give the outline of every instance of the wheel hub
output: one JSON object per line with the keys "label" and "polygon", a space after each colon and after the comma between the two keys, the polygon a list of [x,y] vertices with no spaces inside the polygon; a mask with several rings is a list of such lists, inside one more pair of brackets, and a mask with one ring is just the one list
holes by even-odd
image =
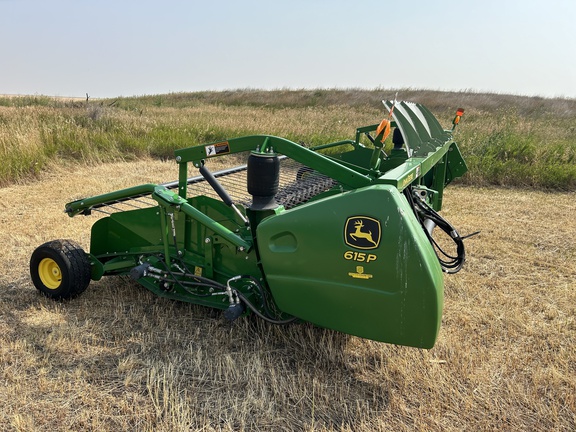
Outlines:
{"label": "wheel hub", "polygon": [[62,279],[62,273],[60,268],[58,264],[53,259],[49,258],[43,258],[39,264],[38,269],[38,273],[40,278],[42,282],[47,288],[52,289],[56,289],[60,286]]}

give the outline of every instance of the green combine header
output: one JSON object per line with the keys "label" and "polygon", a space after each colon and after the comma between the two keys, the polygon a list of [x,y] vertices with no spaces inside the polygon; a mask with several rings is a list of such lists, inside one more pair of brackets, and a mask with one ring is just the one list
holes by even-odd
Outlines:
{"label": "green combine header", "polygon": [[[464,112],[460,109],[450,129],[445,129],[423,105],[406,102],[384,102],[389,117],[378,124],[358,128],[354,138],[310,148],[279,137],[264,135],[246,136],[177,150],[174,155],[179,168],[178,180],[163,184],[147,184],[66,203],[65,212],[72,217],[79,215],[94,217],[89,254],[71,240],[53,240],[38,247],[31,256],[30,267],[33,284],[44,294],[55,299],[71,298],[83,292],[92,280],[100,280],[103,276],[128,275],[158,296],[220,309],[229,321],[250,313],[275,324],[285,324],[298,320],[377,341],[426,348],[434,346],[440,327],[443,304],[443,272],[454,273],[462,267],[465,257],[462,237],[440,214],[445,186],[468,170],[451,133]],[[451,240],[450,252],[446,253],[445,239]],[[444,240],[441,248],[432,233]]]}

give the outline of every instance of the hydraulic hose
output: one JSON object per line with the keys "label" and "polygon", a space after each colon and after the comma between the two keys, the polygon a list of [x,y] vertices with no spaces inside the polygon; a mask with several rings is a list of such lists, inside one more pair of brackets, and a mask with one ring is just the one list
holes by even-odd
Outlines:
{"label": "hydraulic hose", "polygon": [[[404,192],[406,197],[423,229],[426,235],[433,246],[438,259],[443,271],[450,274],[460,271],[465,261],[465,248],[463,242],[464,238],[460,236],[456,229],[425,202],[418,197],[413,196],[411,188],[407,188]],[[432,236],[431,231],[426,227],[430,220],[434,225],[438,227],[448,235],[452,239],[456,246],[456,256],[451,255],[444,251]]]}
{"label": "hydraulic hose", "polygon": [[284,320],[277,320],[266,316],[259,311],[257,309],[246,297],[244,294],[237,290],[236,293],[241,300],[258,316],[264,320],[271,323],[276,324],[282,325],[291,323],[297,320],[297,317],[292,317],[288,319]]}
{"label": "hydraulic hose", "polygon": [[[228,290],[226,286],[210,279],[192,274],[182,260],[178,260],[187,273],[177,272],[172,271],[163,261],[158,261],[163,264],[165,272],[171,276],[171,278],[163,277],[158,277],[159,280],[170,283],[174,283],[178,285],[190,294],[199,297],[209,297],[213,294],[205,294],[195,293],[189,290],[186,286],[195,286],[210,287],[222,292]],[[297,320],[297,317],[292,317],[283,320],[274,318],[268,304],[268,298],[264,289],[254,276],[246,275],[237,277],[238,280],[247,279],[257,288],[262,300],[265,314],[261,313],[248,299],[241,291],[235,289],[234,292],[247,307],[260,318],[271,323],[281,325],[288,324]],[[190,277],[194,281],[188,281],[180,280],[178,276]],[[146,269],[150,268],[147,265]]]}

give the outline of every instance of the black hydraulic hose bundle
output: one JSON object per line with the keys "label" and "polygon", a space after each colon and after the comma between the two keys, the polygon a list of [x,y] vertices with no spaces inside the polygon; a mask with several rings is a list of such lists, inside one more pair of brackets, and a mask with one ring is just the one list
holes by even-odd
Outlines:
{"label": "black hydraulic hose bundle", "polygon": [[276,324],[288,324],[293,322],[297,320],[297,317],[291,317],[287,319],[281,320],[276,319],[268,317],[263,314],[248,300],[244,294],[237,290],[236,293],[240,298],[252,311],[254,313],[261,318],[271,323]]}
{"label": "black hydraulic hose bundle", "polygon": [[[413,195],[410,187],[404,190],[406,197],[429,240],[433,246],[443,271],[450,274],[460,271],[465,261],[465,249],[463,241],[465,237],[461,237],[455,228],[445,219],[441,216],[423,200],[418,197]],[[452,239],[456,246],[456,256],[451,255],[444,251],[432,236],[425,224],[425,220],[429,220],[443,231]]]}

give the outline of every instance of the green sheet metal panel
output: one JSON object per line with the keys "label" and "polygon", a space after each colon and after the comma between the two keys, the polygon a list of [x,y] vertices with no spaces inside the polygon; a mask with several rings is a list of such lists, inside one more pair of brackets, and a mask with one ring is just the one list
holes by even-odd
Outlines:
{"label": "green sheet metal panel", "polygon": [[[161,214],[159,207],[148,208],[114,213],[97,221],[92,228],[90,253],[102,261],[118,256],[163,253],[165,240],[171,253],[176,253],[168,220],[166,233],[162,231]],[[260,274],[255,253],[242,252],[202,224],[192,221],[190,237],[185,239],[185,214],[179,213],[174,221],[178,246],[183,260],[187,265],[200,267],[203,276],[209,270],[209,277],[223,283],[229,278],[237,274],[249,274],[258,278]],[[235,215],[233,210],[220,201],[204,196],[189,198],[188,203],[215,221],[221,223],[225,228],[239,230],[238,224],[234,221]],[[131,269],[127,266],[126,272]]]}
{"label": "green sheet metal panel", "polygon": [[257,227],[257,234],[262,264],[266,279],[278,305],[283,311],[321,326],[370,339],[403,345],[428,348],[434,345],[440,325],[443,302],[443,276],[438,261],[430,244],[403,196],[394,187],[387,185],[375,185],[351,191],[301,206],[266,219]]}
{"label": "green sheet metal panel", "polygon": [[96,256],[109,255],[117,255],[141,250],[151,246],[158,246],[162,245],[162,233],[160,227],[160,219],[158,207],[120,212],[112,214],[95,222],[92,227],[90,253]]}

